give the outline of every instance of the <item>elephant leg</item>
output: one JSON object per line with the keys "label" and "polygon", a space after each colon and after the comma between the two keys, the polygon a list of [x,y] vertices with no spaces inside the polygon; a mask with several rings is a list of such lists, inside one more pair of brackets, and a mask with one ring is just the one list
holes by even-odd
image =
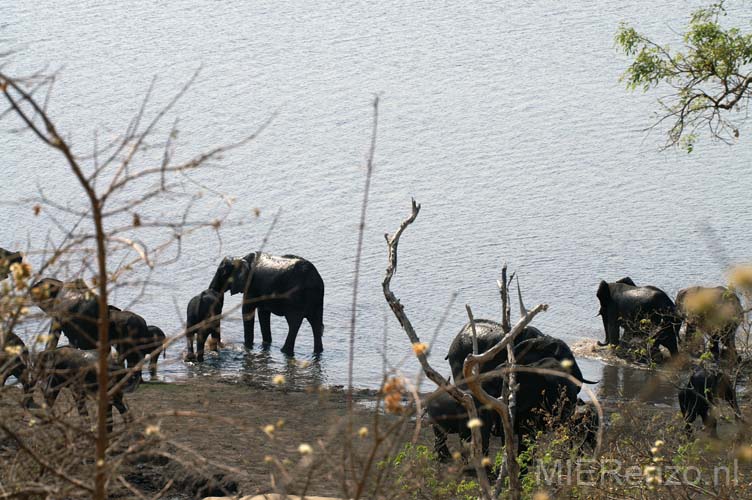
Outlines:
{"label": "elephant leg", "polygon": [[620,325],[616,317],[616,313],[612,311],[608,311],[607,318],[604,322],[605,323],[606,331],[607,343],[614,346],[618,346],[620,341],[619,337],[619,333]]}
{"label": "elephant leg", "polygon": [[658,332],[655,338],[654,346],[656,349],[661,345],[665,346],[673,356],[678,354],[678,343],[677,338],[671,325],[666,325]]}
{"label": "elephant leg", "polygon": [[259,323],[262,335],[262,343],[269,346],[272,342],[270,322],[271,312],[265,309],[259,308],[258,313]]}
{"label": "elephant leg", "polygon": [[249,303],[250,297],[244,296],[242,307],[242,312],[244,331],[244,344],[246,348],[252,348],[254,341],[254,331],[255,315],[256,309],[255,304]]}
{"label": "elephant leg", "polygon": [[204,362],[204,350],[206,341],[208,336],[208,332],[203,329],[197,333],[196,344],[196,358],[198,362]]}
{"label": "elephant leg", "polygon": [[683,389],[679,391],[679,402],[681,411],[685,425],[685,432],[688,438],[691,438],[692,434],[692,424],[697,417],[697,412],[698,396],[694,392],[689,389]]}
{"label": "elephant leg", "polygon": [[324,327],[323,322],[323,307],[318,307],[307,319],[312,328],[314,340],[314,354],[320,354],[323,350],[323,344],[322,340]]}
{"label": "elephant leg", "polygon": [[721,360],[723,355],[722,350],[722,343],[717,334],[710,335],[710,345],[709,349],[711,353],[716,360]]}
{"label": "elephant leg", "polygon": [[303,320],[303,315],[299,313],[291,313],[286,316],[289,329],[285,343],[280,351],[291,357],[294,353],[294,347],[297,335]]}
{"label": "elephant leg", "polygon": [[150,355],[149,364],[150,377],[152,378],[156,377],[157,373],[157,365],[160,353],[156,352],[155,354],[153,351]]}
{"label": "elephant leg", "polygon": [[193,326],[189,326],[188,330],[192,333],[186,333],[187,347],[187,352],[185,358],[186,361],[191,361],[195,360],[195,355],[193,345],[195,335],[195,331],[192,330]]}
{"label": "elephant leg", "polygon": [[451,456],[451,455],[446,443],[447,439],[447,434],[438,424],[432,425],[435,437],[434,448],[440,462],[448,462]]}
{"label": "elephant leg", "polygon": [[124,401],[122,393],[119,393],[113,397],[113,404],[123,418],[124,423],[128,423],[132,421],[132,419],[129,410]]}
{"label": "elephant leg", "polygon": [[735,339],[736,335],[736,326],[732,327],[734,328],[730,328],[723,333],[722,339],[724,351],[723,352],[725,358],[729,366],[735,366],[737,362],[738,358],[738,354],[736,348],[736,343]]}
{"label": "elephant leg", "polygon": [[130,354],[126,358],[128,370],[132,372],[132,377],[135,383],[139,383],[143,381],[142,372],[142,366],[140,366],[144,358],[140,352],[134,348],[130,348]]}

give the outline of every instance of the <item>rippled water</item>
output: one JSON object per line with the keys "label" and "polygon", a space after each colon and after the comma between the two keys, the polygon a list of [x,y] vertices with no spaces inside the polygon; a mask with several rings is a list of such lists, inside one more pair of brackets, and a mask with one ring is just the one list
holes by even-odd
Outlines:
{"label": "rippled water", "polygon": [[[158,77],[149,113],[163,106],[200,65],[199,79],[167,119],[167,127],[179,116],[179,157],[239,138],[276,113],[274,121],[253,143],[225,156],[220,168],[191,174],[196,183],[238,198],[230,213],[248,224],[222,229],[220,241],[210,230],[185,237],[180,262],[155,270],[145,294],[132,308],[171,334],[179,333],[188,299],[207,285],[221,256],[258,249],[278,209],[282,211],[267,244],[268,252],[300,254],[315,263],[326,283],[324,355],[320,363],[296,368],[295,376],[344,385],[357,224],[372,117],[371,100],[376,93],[382,96],[374,176],[366,230],[356,337],[355,381],[358,386],[374,387],[381,381],[384,330],[389,364],[410,372],[415,369],[406,338],[386,307],[380,288],[386,263],[384,232],[393,232],[408,212],[411,196],[424,205],[418,220],[404,233],[394,288],[423,339],[431,338],[453,292],[460,294],[434,344],[435,362],[449,372],[442,359],[455,332],[466,320],[464,304],[471,303],[476,317],[498,317],[500,308],[495,283],[503,260],[518,272],[528,306],[544,301],[552,307],[535,321],[542,330],[569,340],[603,337],[595,296],[598,280],[630,276],[638,283],[658,285],[672,295],[686,285],[721,283],[728,263],[749,260],[748,232],[752,222],[752,200],[748,191],[752,154],[747,134],[733,147],[704,143],[692,154],[658,151],[663,136],[641,131],[651,123],[655,95],[629,94],[618,80],[627,60],[615,51],[613,37],[620,21],[628,21],[660,40],[674,40],[695,2],[606,1],[462,2],[409,1],[309,2],[199,2],[195,1],[106,3],[40,0],[3,5],[2,46],[15,49],[5,70],[23,73],[46,67],[60,69],[49,112],[80,153],[91,151],[95,129],[102,140],[125,128],[154,76]],[[38,186],[59,202],[83,207],[82,193],[59,159],[25,134],[8,133],[19,124],[5,118],[0,126],[0,158],[5,159],[4,201],[34,196]],[[214,373],[232,374],[266,365],[269,372],[291,371],[291,366],[279,352],[287,324],[273,317],[274,349],[245,356],[235,345],[199,369],[177,361],[179,348],[172,348],[161,375],[170,378]],[[0,227],[3,247],[38,247],[54,226],[48,217],[33,218],[29,203],[5,206],[7,224]],[[143,216],[173,216],[183,210],[184,198],[150,203]],[[196,219],[211,219],[227,209],[208,194],[197,206]],[[225,341],[236,344],[243,339],[238,311],[222,328]],[[308,359],[313,344],[307,323],[298,337],[298,360]],[[608,378],[598,361],[582,360],[587,378]],[[114,299],[122,305],[137,295],[136,290],[125,288]],[[729,17],[749,23],[749,14],[732,11]],[[152,232],[141,236],[151,246],[158,241]],[[226,308],[239,304],[238,297],[227,298]],[[639,382],[623,379],[625,389]]]}

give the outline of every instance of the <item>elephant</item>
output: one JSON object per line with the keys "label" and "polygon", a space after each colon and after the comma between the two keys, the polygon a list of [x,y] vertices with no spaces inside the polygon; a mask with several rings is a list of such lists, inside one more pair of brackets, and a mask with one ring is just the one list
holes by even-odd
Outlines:
{"label": "elephant", "polygon": [[[134,366],[142,361],[149,355],[149,370],[152,377],[156,377],[158,360],[160,353],[166,355],[164,344],[166,336],[159,327],[152,325],[147,325],[143,317],[130,311],[124,311],[112,305],[108,305],[111,338],[118,338],[129,368]],[[116,344],[116,350],[121,353]]]}
{"label": "elephant", "polygon": [[[452,341],[445,359],[449,361],[455,384],[462,385],[463,375],[463,367],[466,357],[473,352],[472,345],[472,327],[468,321],[461,329]],[[482,353],[490,349],[501,341],[505,335],[500,323],[486,319],[478,319],[474,321],[477,338],[478,353]],[[508,352],[504,349],[491,360],[480,367],[480,373],[485,373],[506,362]],[[515,339],[515,345],[526,340],[544,336],[542,332],[535,327],[527,326]],[[490,388],[494,383],[484,382],[483,386],[492,396],[494,391]]]}
{"label": "elephant", "polygon": [[[514,340],[514,348],[515,358],[518,363],[524,358],[531,362],[548,357],[552,357],[560,361],[569,360],[571,364],[569,368],[571,374],[581,382],[592,384],[597,383],[584,379],[572,351],[564,341],[542,333],[539,329],[528,325]],[[451,344],[447,355],[445,359],[449,360],[455,384],[463,379],[462,371],[465,359],[472,351],[472,330],[469,323],[464,325]],[[478,352],[482,353],[500,342],[505,334],[500,324],[494,321],[479,318],[475,323],[478,345]],[[504,349],[491,360],[480,367],[480,373],[484,373],[499,367],[507,362],[507,351]],[[484,389],[491,395],[497,398],[500,394],[500,385],[492,380],[483,382]]]}
{"label": "elephant", "polygon": [[[48,408],[52,408],[61,390],[66,387],[70,390],[76,403],[80,415],[87,416],[86,399],[87,395],[96,396],[98,388],[97,372],[98,356],[97,351],[82,350],[65,346],[42,351],[36,355],[30,377],[33,386],[40,384],[43,389],[45,402]],[[107,427],[109,433],[113,431],[112,406],[116,407],[127,424],[131,419],[124,401],[124,393],[134,391],[140,379],[130,378],[130,381],[110,394],[107,418]],[[108,363],[109,373],[108,383],[110,391],[128,376],[128,372],[123,370],[114,360],[110,359]]]}
{"label": "elephant", "polygon": [[[552,374],[544,374],[525,371],[517,371],[516,376],[516,381],[519,387],[516,393],[516,403],[512,410],[512,414],[514,425],[513,431],[516,435],[518,447],[518,454],[526,450],[525,436],[535,436],[537,432],[548,428],[551,424],[568,423],[573,424],[571,420],[578,402],[579,386],[567,378]],[[552,357],[541,358],[529,363],[524,357],[520,360],[522,366],[533,369],[544,369],[563,373],[567,373],[560,360]]]}
{"label": "elephant", "polygon": [[[114,306],[109,305],[109,335],[110,343],[114,346],[122,361],[126,362],[129,369],[135,367],[145,359],[145,355],[149,353],[152,344],[151,333],[144,318],[137,314],[126,310],[121,310]],[[141,379],[141,369],[135,375]]]}
{"label": "elephant", "polygon": [[717,360],[726,360],[732,367],[737,363],[736,332],[744,317],[744,309],[737,294],[723,286],[711,287],[692,286],[679,291],[676,297],[676,307],[680,317],[686,325],[685,338],[690,340],[698,330],[710,339],[710,351]]}
{"label": "elephant", "polygon": [[31,404],[31,387],[29,377],[28,369],[30,365],[28,349],[22,339],[12,332],[5,332],[5,342],[0,351],[0,386],[5,385],[9,377],[14,376],[21,383],[24,396],[24,406],[29,407]]}
{"label": "elephant", "polygon": [[[210,288],[191,298],[187,307],[186,337],[188,350],[186,356],[186,360],[191,361],[195,359],[199,362],[204,362],[204,347],[207,339],[210,335],[216,342],[217,347],[221,339],[220,328],[220,319],[223,307],[224,291],[216,290]],[[193,345],[194,335],[196,339],[196,354],[194,355]]]}
{"label": "elephant", "polygon": [[21,252],[15,252],[0,248],[0,281],[6,279],[9,275],[10,268],[12,264],[16,263],[21,264],[23,259]]}
{"label": "elephant", "polygon": [[150,357],[149,361],[150,365],[150,374],[152,378],[157,376],[157,365],[160,354],[162,354],[165,359],[166,357],[166,351],[165,342],[166,336],[162,330],[158,327],[153,325],[148,325],[147,328],[149,336],[139,347],[141,351],[141,355],[144,357],[148,354]]}
{"label": "elephant", "polygon": [[602,318],[606,339],[606,343],[598,342],[599,346],[612,345],[619,345],[619,327],[623,328],[626,334],[637,335],[643,331],[641,327],[647,322],[654,331],[653,336],[654,341],[653,348],[654,352],[662,345],[666,347],[672,355],[678,354],[678,331],[680,327],[674,303],[665,292],[653,286],[636,286],[631,279],[627,277],[612,283],[601,281],[596,294],[600,302],[599,314]]}
{"label": "elephant", "polygon": [[254,340],[254,317],[257,310],[264,346],[271,345],[270,315],[285,316],[289,328],[287,337],[281,351],[291,357],[294,353],[294,344],[303,319],[307,319],[313,331],[314,343],[314,355],[323,352],[323,329],[324,282],[314,265],[305,259],[294,255],[276,256],[260,252],[253,252],[242,258],[224,258],[217,269],[214,279],[219,283],[228,283],[231,295],[243,292],[242,308],[244,331],[244,343],[247,348],[252,348]]}
{"label": "elephant", "polygon": [[[440,461],[444,462],[449,461],[451,455],[446,443],[448,434],[458,434],[462,443],[466,445],[471,442],[471,430],[467,426],[469,419],[465,407],[444,390],[439,389],[425,397],[425,404],[428,420],[433,429],[435,437],[434,449]],[[482,440],[482,449],[484,457],[488,455],[490,438],[493,431],[500,428],[498,415],[495,411],[485,408],[475,400],[478,416],[482,423],[480,429]]]}
{"label": "elephant", "polygon": [[685,423],[685,430],[688,437],[692,435],[692,424],[699,415],[702,419],[705,429],[709,430],[711,437],[717,438],[717,421],[713,413],[716,397],[722,398],[729,403],[733,410],[737,421],[743,420],[736,398],[735,388],[728,376],[720,370],[701,367],[697,367],[691,376],[686,386],[678,392],[678,396],[680,407]]}
{"label": "elephant", "polygon": [[580,452],[595,451],[597,444],[597,436],[600,425],[600,422],[597,409],[593,403],[584,401],[578,398],[576,407],[571,419],[572,425],[572,439],[570,443],[573,448]]}
{"label": "elephant", "polygon": [[[80,279],[67,283],[51,278],[45,278],[31,285],[31,294],[33,302],[52,318],[46,349],[53,349],[57,346],[61,332],[65,334],[71,346],[84,350],[97,349],[99,308],[98,297]],[[108,313],[109,319],[108,334],[110,345],[116,348],[121,362],[132,368],[143,360],[144,356],[140,347],[150,336],[146,322],[141,316],[129,311],[123,311],[110,304]],[[140,371],[136,376],[140,379]]]}

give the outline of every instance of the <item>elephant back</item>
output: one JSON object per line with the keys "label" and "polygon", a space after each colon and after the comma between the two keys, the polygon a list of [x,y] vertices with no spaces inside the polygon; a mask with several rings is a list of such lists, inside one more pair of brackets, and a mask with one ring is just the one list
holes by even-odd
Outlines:
{"label": "elephant back", "polygon": [[[449,362],[455,382],[462,378],[462,367],[467,356],[473,352],[472,341],[472,325],[468,322],[461,329],[453,340],[446,358]],[[493,320],[479,319],[474,321],[479,353],[489,350],[501,341],[505,335],[501,325]],[[483,364],[480,368],[481,373],[490,371],[507,361],[507,349],[503,349],[491,360]],[[515,344],[545,335],[535,327],[527,326],[515,338]]]}
{"label": "elephant back", "polygon": [[95,349],[97,345],[98,333],[99,306],[98,297],[94,294],[82,292],[78,287],[64,287],[54,302],[52,317],[60,323],[62,330],[68,339],[70,344],[80,349]]}
{"label": "elephant back", "polygon": [[676,308],[678,313],[685,319],[692,315],[692,310],[698,310],[702,312],[717,311],[724,315],[728,320],[729,323],[740,323],[743,318],[744,309],[738,296],[735,292],[722,286],[710,287],[692,286],[679,291],[676,297]]}
{"label": "elephant back", "polygon": [[[582,383],[584,378],[573,353],[568,345],[563,340],[547,335],[526,340],[515,346],[515,356],[517,364],[528,365],[540,362],[545,359],[555,359],[558,363],[558,369],[562,371],[566,371]],[[563,360],[571,362],[565,369],[562,364]]]}

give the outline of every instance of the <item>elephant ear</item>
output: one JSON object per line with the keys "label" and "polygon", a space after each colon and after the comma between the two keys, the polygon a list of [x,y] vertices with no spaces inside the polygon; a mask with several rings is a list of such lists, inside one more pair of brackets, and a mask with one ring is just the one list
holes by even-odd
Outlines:
{"label": "elephant ear", "polygon": [[683,310],[684,300],[685,302],[687,294],[691,290],[688,288],[684,288],[679,291],[675,299],[675,304],[678,308]]}
{"label": "elephant ear", "polygon": [[621,279],[616,281],[616,283],[621,283],[626,284],[632,286],[636,286],[636,285],[633,280],[629,277],[625,277]]}
{"label": "elephant ear", "polygon": [[597,298],[601,301],[601,303],[607,302],[610,298],[610,291],[609,284],[605,280],[601,280],[596,294]]}
{"label": "elephant ear", "polygon": [[230,291],[233,295],[241,292],[245,292],[246,285],[250,276],[250,266],[245,259],[234,259],[231,261],[232,271],[230,286]]}
{"label": "elephant ear", "polygon": [[63,283],[59,280],[48,278],[44,278],[30,286],[30,292],[32,300],[38,306],[44,310],[51,307],[52,301],[57,298],[63,287]]}

